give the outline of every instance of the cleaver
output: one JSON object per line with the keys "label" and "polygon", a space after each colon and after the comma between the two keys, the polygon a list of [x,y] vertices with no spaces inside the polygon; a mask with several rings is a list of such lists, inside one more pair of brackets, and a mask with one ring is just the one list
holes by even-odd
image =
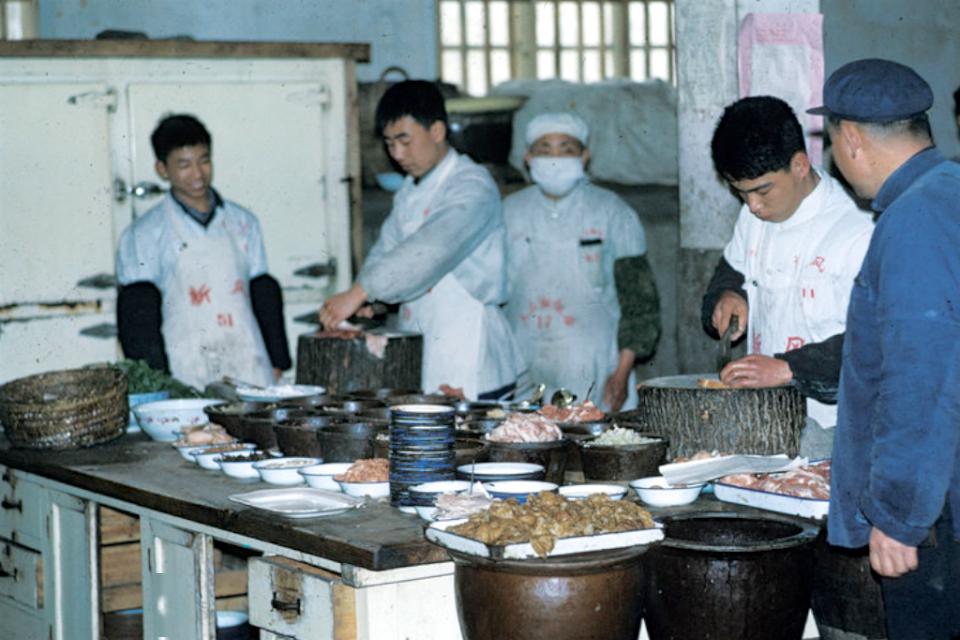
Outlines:
{"label": "cleaver", "polygon": [[735,314],[731,316],[728,327],[721,337],[718,347],[717,362],[717,370],[718,374],[731,360],[731,337],[739,328],[739,317]]}

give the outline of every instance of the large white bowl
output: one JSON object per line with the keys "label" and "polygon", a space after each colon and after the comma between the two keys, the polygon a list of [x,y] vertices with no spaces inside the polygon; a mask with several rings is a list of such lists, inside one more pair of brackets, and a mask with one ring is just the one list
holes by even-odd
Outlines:
{"label": "large white bowl", "polygon": [[224,400],[199,398],[201,399],[175,399],[144,403],[133,408],[137,421],[143,431],[151,438],[158,441],[171,442],[177,440],[181,435],[181,427],[201,426],[207,424],[209,419],[202,409],[207,406],[226,403]]}
{"label": "large white bowl", "polygon": [[597,484],[581,484],[564,486],[559,488],[558,493],[567,498],[573,500],[585,499],[594,494],[604,494],[608,496],[613,500],[620,500],[627,494],[628,488],[621,485],[595,483]]}
{"label": "large white bowl", "polygon": [[389,481],[377,482],[357,482],[337,481],[343,492],[349,495],[359,497],[369,497],[373,498],[388,497],[390,494],[390,485]]}
{"label": "large white bowl", "polygon": [[663,476],[653,476],[632,480],[629,484],[636,492],[641,501],[650,506],[658,507],[686,505],[696,501],[705,483],[676,486],[669,485]]}
{"label": "large white bowl", "polygon": [[336,462],[313,465],[298,469],[299,474],[303,476],[309,486],[313,488],[317,488],[340,492],[341,490],[340,484],[334,479],[334,476],[343,474],[354,464],[350,462]]}
{"label": "large white bowl", "polygon": [[320,458],[304,457],[280,457],[254,463],[253,467],[258,471],[262,480],[271,484],[288,486],[304,483],[304,477],[299,472],[300,468],[316,465],[322,462]]}

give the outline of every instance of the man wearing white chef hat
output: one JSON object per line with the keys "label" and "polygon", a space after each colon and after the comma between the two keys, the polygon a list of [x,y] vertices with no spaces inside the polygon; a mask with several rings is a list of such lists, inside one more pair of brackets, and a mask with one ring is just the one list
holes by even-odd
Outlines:
{"label": "man wearing white chef hat", "polygon": [[644,230],[636,213],[618,195],[589,183],[584,171],[591,155],[587,147],[589,129],[583,119],[571,112],[541,113],[528,123],[525,134],[528,150],[524,158],[535,184],[504,199],[504,213],[509,236],[510,292],[507,314],[530,368],[525,376],[533,383],[545,383],[549,389],[568,388],[584,401],[591,386],[597,390],[593,398],[603,409],[615,411],[636,405],[636,390],[632,380],[634,361],[652,354],[660,333],[659,302],[653,276],[645,256],[646,244]]}
{"label": "man wearing white chef hat", "polygon": [[259,222],[251,212],[223,198],[212,187],[212,140],[205,126],[192,115],[180,114],[164,117],[151,136],[159,176],[170,183],[170,190],[163,200],[128,227],[121,236],[116,258],[116,274],[120,287],[117,304],[119,338],[126,358],[146,360],[153,368],[170,371],[173,376],[198,389],[225,375],[268,386],[291,364],[283,320],[281,291],[278,282],[267,273],[266,257]]}
{"label": "man wearing white chef hat", "polygon": [[749,355],[726,365],[720,373],[721,381],[733,387],[766,387],[793,383],[807,398],[808,425],[801,436],[801,456],[830,457],[837,410],[835,405],[848,303],[852,286],[869,243],[873,226],[870,214],[861,211],[839,182],[811,164],[806,152],[802,128],[788,104],[772,96],[746,97],[728,106],[718,122],[712,140],[712,155],[717,171],[743,203],[734,230],[703,299],[702,320],[705,329],[716,338],[726,332],[735,314],[739,327],[729,335],[732,341],[746,334]]}
{"label": "man wearing white chef hat", "polygon": [[407,174],[394,199],[393,207],[352,288],[326,300],[319,316],[324,327],[332,329],[374,300],[400,304],[400,328],[423,334],[424,344],[421,383],[423,390],[434,391],[443,385],[462,390],[466,398],[496,398],[512,392],[523,365],[516,343],[500,306],[506,299],[506,242],[499,192],[488,171],[451,147],[447,140],[447,115],[443,98],[434,83],[412,79],[391,86],[380,100],[376,114],[377,129],[391,157]]}

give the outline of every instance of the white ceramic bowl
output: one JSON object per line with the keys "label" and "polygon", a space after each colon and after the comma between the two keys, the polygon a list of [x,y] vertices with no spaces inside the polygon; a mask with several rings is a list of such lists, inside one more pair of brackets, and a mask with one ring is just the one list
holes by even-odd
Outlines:
{"label": "white ceramic bowl", "polygon": [[253,453],[257,450],[249,450],[245,452],[229,452],[225,454],[220,454],[217,458],[220,468],[223,472],[227,476],[239,479],[258,479],[260,475],[259,471],[252,466],[261,460],[248,460],[226,461],[223,458],[224,455],[233,455],[247,453]]}
{"label": "white ceramic bowl", "polygon": [[605,494],[614,500],[621,500],[627,493],[629,488],[615,484],[598,484],[583,484],[571,485],[560,487],[558,491],[560,495],[573,500],[585,499],[591,495],[598,494]]}
{"label": "white ceramic bowl", "polygon": [[258,471],[262,480],[270,484],[283,485],[296,485],[304,482],[304,477],[298,472],[302,468],[318,464],[322,462],[320,458],[304,457],[280,457],[254,463],[253,467]]}
{"label": "white ceramic bowl", "polygon": [[357,482],[337,481],[344,493],[358,497],[368,497],[375,498],[388,497],[390,494],[390,485],[389,481],[377,482]]}
{"label": "white ceramic bowl", "polygon": [[207,406],[226,403],[224,400],[199,398],[201,399],[184,399],[164,400],[140,404],[132,409],[141,428],[148,436],[155,440],[169,442],[177,440],[181,435],[181,427],[200,426],[208,424],[208,418],[202,409]]}
{"label": "white ceramic bowl", "polygon": [[446,480],[442,481],[436,481],[419,484],[410,487],[409,491],[422,497],[429,497],[432,501],[437,495],[444,494],[451,494],[460,493],[469,490],[470,486],[469,481],[459,480]]}
{"label": "white ceramic bowl", "polygon": [[219,629],[225,629],[242,625],[248,622],[248,614],[243,611],[235,611],[231,610],[219,611],[216,611],[216,627]]}
{"label": "white ceramic bowl", "polygon": [[519,504],[524,504],[530,494],[534,494],[545,491],[550,492],[555,492],[559,489],[557,484],[543,481],[521,480],[509,480],[505,481],[488,482],[483,485],[492,497],[505,500],[509,498],[514,498]]}
{"label": "white ceramic bowl", "polygon": [[182,458],[191,463],[196,463],[195,455],[203,451],[204,450],[213,446],[212,444],[203,445],[193,444],[186,444],[184,445],[178,445],[175,447]]}
{"label": "white ceramic bowl", "polygon": [[543,466],[531,463],[511,462],[482,462],[458,466],[457,471],[457,477],[467,481],[471,480],[471,474],[474,481],[489,482],[508,480],[538,480],[544,477],[545,470]]}
{"label": "white ceramic bowl", "polygon": [[414,507],[418,515],[423,519],[427,521],[432,521],[435,519],[436,513],[438,509],[434,506],[421,506],[419,505]]}
{"label": "white ceramic bowl", "polygon": [[[219,458],[225,453],[233,453],[254,450],[257,446],[252,443],[238,443],[240,444],[207,446],[190,451],[188,454],[193,456],[194,460],[201,468],[209,470],[220,470]],[[225,446],[231,446],[236,448],[229,451],[219,450]]]}
{"label": "white ceramic bowl", "polygon": [[238,398],[243,401],[256,402],[276,402],[282,400],[325,394],[326,390],[323,386],[307,385],[288,385],[275,385],[263,388],[245,387],[238,387],[236,391]]}
{"label": "white ceramic bowl", "polygon": [[300,468],[298,472],[306,481],[310,487],[323,489],[340,492],[341,488],[339,484],[333,477],[344,473],[354,464],[349,462],[336,462],[332,463],[317,464]]}
{"label": "white ceramic bowl", "polygon": [[136,417],[132,409],[137,406],[145,403],[169,399],[170,391],[156,391],[154,392],[128,394],[129,417],[127,429],[127,433],[135,432],[140,430]]}
{"label": "white ceramic bowl", "polygon": [[650,506],[658,507],[686,505],[695,501],[703,488],[704,483],[679,486],[670,486],[662,476],[653,476],[633,480],[629,484],[636,492],[641,501]]}

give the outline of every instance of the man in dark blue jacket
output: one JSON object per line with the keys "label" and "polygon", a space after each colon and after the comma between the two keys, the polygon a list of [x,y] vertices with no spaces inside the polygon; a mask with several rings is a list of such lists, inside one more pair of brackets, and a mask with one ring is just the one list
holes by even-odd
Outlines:
{"label": "man in dark blue jacket", "polygon": [[870,59],[851,62],[833,73],[824,87],[824,106],[810,111],[826,115],[835,163],[860,196],[871,199],[874,210],[881,213],[860,272],[855,281],[848,311],[839,394],[839,413],[834,452],[828,539],[832,544],[853,548],[869,544],[871,566],[881,575],[889,638],[951,639],[960,636],[960,496],[960,164],[947,161],[933,145],[926,113],[934,101],[929,85],[910,68],[887,60]]}

